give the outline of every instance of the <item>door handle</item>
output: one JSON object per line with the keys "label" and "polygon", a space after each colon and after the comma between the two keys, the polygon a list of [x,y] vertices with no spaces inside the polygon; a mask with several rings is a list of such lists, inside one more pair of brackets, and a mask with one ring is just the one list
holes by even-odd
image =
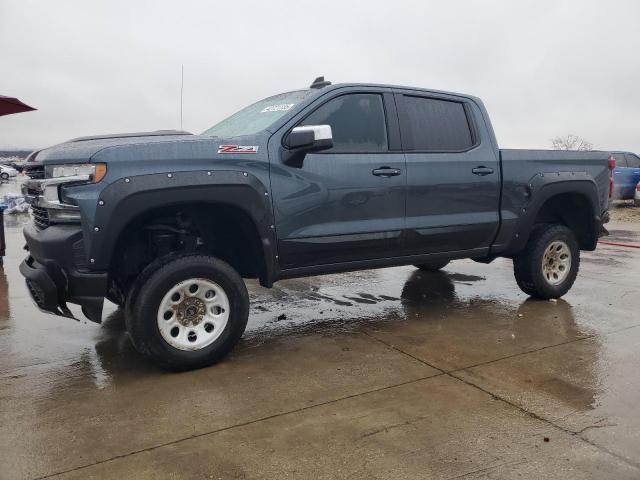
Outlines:
{"label": "door handle", "polygon": [[479,166],[472,169],[472,173],[482,176],[488,175],[493,173],[494,171],[493,169],[488,167],[483,166]]}
{"label": "door handle", "polygon": [[376,176],[388,177],[397,176],[401,174],[401,170],[399,169],[392,168],[388,167],[381,167],[372,171],[372,174]]}

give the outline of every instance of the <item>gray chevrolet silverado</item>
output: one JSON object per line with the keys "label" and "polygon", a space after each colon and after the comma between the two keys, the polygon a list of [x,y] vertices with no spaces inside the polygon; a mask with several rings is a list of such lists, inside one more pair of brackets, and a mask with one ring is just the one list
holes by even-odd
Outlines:
{"label": "gray chevrolet silverado", "polygon": [[166,369],[181,370],[211,365],[231,350],[244,332],[249,312],[249,299],[243,278],[257,278],[265,288],[285,278],[403,265],[429,270],[442,269],[451,259],[468,258],[488,263],[497,257],[512,258],[517,285],[527,294],[541,299],[558,298],[570,289],[578,273],[580,250],[594,250],[606,222],[613,166],[608,153],[499,149],[483,102],[471,96],[415,88],[364,84],[332,85],[320,77],[307,89],[275,95],[248,106],[199,135],[170,131],[79,138],[38,152],[45,178],[27,181],[23,188],[31,204],[33,222],[24,229],[29,254],[20,267],[32,297],[41,310],[67,317],[75,317],[68,304],[78,304],[86,318],[100,323],[105,297],[124,308],[128,332],[136,348]]}

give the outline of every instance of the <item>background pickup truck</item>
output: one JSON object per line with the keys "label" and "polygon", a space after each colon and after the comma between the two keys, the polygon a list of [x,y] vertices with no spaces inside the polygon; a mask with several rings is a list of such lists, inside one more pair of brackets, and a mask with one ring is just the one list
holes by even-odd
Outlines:
{"label": "background pickup truck", "polygon": [[634,198],[636,187],[640,181],[640,157],[630,152],[612,152],[612,156],[615,161],[614,178],[614,189],[612,194],[612,198],[618,200],[629,200]]}
{"label": "background pickup truck", "polygon": [[79,304],[86,318],[100,322],[104,297],[125,308],[126,326],[137,349],[167,369],[180,370],[210,365],[224,356],[241,337],[248,319],[248,294],[242,278],[258,278],[265,288],[284,278],[411,264],[430,271],[444,267],[451,259],[468,258],[487,263],[498,257],[513,258],[516,282],[525,293],[542,299],[557,298],[570,290],[578,271],[580,250],[594,250],[605,223],[612,184],[612,162],[607,153],[516,150],[500,150],[482,101],[471,96],[414,88],[361,84],[331,85],[320,77],[307,89],[280,94],[252,104],[199,135],[170,131],[80,138],[38,152],[45,179],[28,181],[23,188],[32,205],[33,223],[24,228],[29,254],[20,267],[34,300],[42,310],[73,318],[67,303]]}

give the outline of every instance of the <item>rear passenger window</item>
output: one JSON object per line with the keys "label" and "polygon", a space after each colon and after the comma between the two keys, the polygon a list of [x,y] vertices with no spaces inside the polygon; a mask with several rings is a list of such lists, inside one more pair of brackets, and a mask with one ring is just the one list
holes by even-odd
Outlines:
{"label": "rear passenger window", "polygon": [[468,119],[463,104],[459,102],[404,95],[404,112],[402,124],[402,137],[406,149],[411,150],[433,152],[462,151],[471,148],[474,142]]}
{"label": "rear passenger window", "polygon": [[386,125],[382,97],[378,94],[348,94],[331,99],[308,116],[300,125],[330,125],[332,129],[333,141],[333,147],[327,152],[373,152],[386,151],[388,147]]}
{"label": "rear passenger window", "polygon": [[626,160],[627,158],[627,163],[628,167],[635,168],[640,168],[640,159],[638,156],[631,154],[625,154]]}

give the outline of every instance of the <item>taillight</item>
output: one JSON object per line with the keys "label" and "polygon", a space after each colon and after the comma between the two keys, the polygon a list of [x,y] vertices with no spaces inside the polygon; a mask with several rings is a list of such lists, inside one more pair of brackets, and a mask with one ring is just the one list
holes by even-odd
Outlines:
{"label": "taillight", "polygon": [[609,191],[609,198],[612,198],[613,194],[614,184],[614,171],[616,164],[615,158],[611,155],[609,158],[609,177],[610,181],[609,186],[610,186]]}

